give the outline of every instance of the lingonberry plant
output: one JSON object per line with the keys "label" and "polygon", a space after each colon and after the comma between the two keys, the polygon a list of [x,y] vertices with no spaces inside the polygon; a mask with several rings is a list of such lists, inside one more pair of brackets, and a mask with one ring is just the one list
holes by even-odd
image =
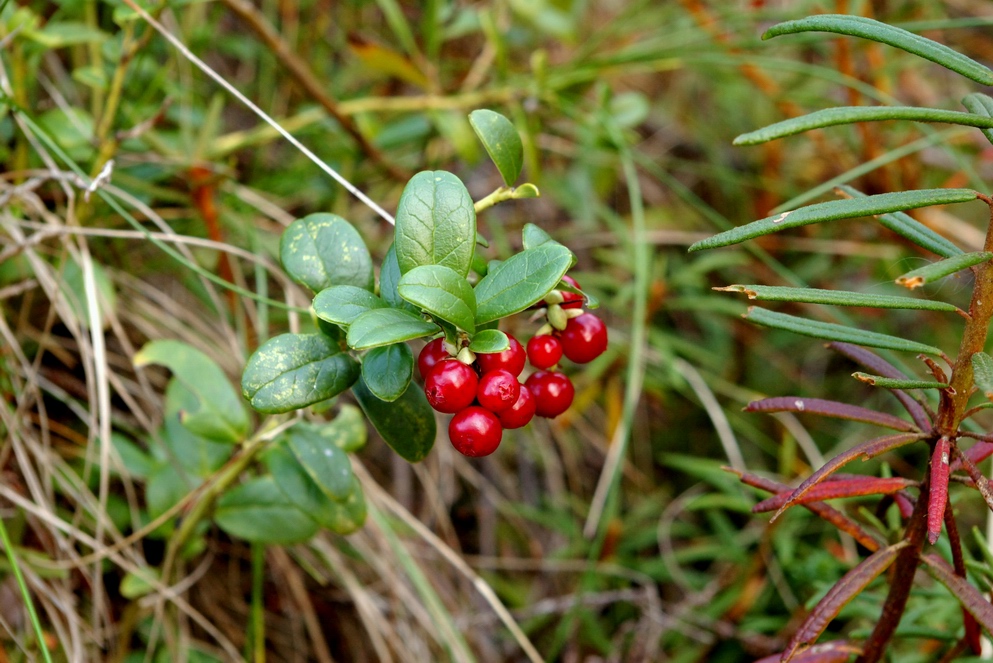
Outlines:
{"label": "lingonberry plant", "polygon": [[[829,290],[759,285],[733,285],[718,289],[744,293],[753,300],[865,307],[919,309],[957,313],[965,320],[958,352],[951,356],[939,348],[909,339],[752,307],[744,317],[754,323],[830,341],[829,347],[870,372],[855,372],[855,379],[890,391],[907,411],[908,419],[846,403],[794,396],[769,398],[749,404],[747,412],[799,412],[858,421],[897,432],[865,441],[829,460],[796,488],[751,473],[738,473],[744,483],[774,494],[754,507],[755,512],[773,511],[776,517],[791,506],[802,505],[856,540],[870,554],[840,579],[802,619],[797,620],[785,651],[762,661],[842,662],[856,655],[858,663],[873,663],[882,659],[904,613],[919,567],[945,586],[962,605],[962,626],[940,660],[951,660],[968,651],[979,654],[981,629],[993,632],[993,605],[968,578],[958,519],[949,500],[949,482],[976,490],[993,509],[993,487],[976,465],[993,454],[993,438],[974,418],[993,401],[993,359],[983,351],[993,313],[993,222],[988,227],[983,251],[968,252],[905,213],[908,209],[980,200],[993,208],[993,198],[972,189],[931,189],[867,195],[844,185],[837,190],[843,200],[818,203],[767,218],[712,236],[690,247],[692,251],[733,245],[756,237],[814,223],[873,216],[881,225],[938,256],[939,260],[899,277],[896,283],[912,289],[967,269],[974,275],[969,310],[940,301]],[[876,120],[906,120],[957,124],[978,128],[993,142],[993,99],[977,92],[962,100],[968,112],[914,107],[846,107],[823,110],[781,122],[736,138],[737,145],[752,145],[828,126]],[[854,36],[887,44],[936,63],[983,85],[993,85],[993,70],[927,38],[865,18],[839,15],[820,15],[772,26],[764,37],[814,31]],[[889,587],[878,621],[865,641],[837,640],[814,644],[845,605],[891,567]],[[838,473],[856,458],[868,459],[913,445],[927,445],[929,465],[910,477],[873,477]],[[895,538],[826,504],[829,499],[877,494],[900,511],[903,526]],[[581,362],[590,343],[600,343],[596,325],[580,316],[568,323],[561,338],[566,356]],[[911,377],[866,347],[915,353],[931,378]],[[950,560],[935,552],[944,526]],[[543,382],[550,379],[539,373],[528,379]],[[937,394],[936,404],[926,395]]]}

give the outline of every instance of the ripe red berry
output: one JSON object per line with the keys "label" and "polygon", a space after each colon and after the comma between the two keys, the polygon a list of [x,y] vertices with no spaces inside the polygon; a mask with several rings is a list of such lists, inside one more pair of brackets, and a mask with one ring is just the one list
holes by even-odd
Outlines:
{"label": "ripe red berry", "polygon": [[508,370],[515,378],[520,375],[524,368],[526,359],[524,348],[512,335],[507,334],[509,341],[509,348],[499,353],[476,353],[476,364],[481,374],[485,374],[498,369]]}
{"label": "ripe red berry", "polygon": [[528,378],[525,384],[535,400],[536,415],[552,419],[564,412],[572,403],[575,392],[573,384],[567,376],[559,372],[537,371]]}
{"label": "ripe red berry", "polygon": [[603,322],[597,317],[590,313],[584,313],[578,317],[570,319],[560,336],[564,354],[568,358],[577,363],[588,363],[604,352],[607,346],[607,329]]}
{"label": "ripe red berry", "polygon": [[431,369],[425,380],[425,394],[430,405],[436,410],[443,413],[455,413],[472,404],[475,399],[478,383],[478,377],[472,368],[455,359],[450,359],[439,362]]}
{"label": "ripe red berry", "polygon": [[504,429],[516,429],[525,426],[533,417],[535,413],[536,402],[529,388],[521,388],[519,396],[516,402],[509,408],[498,413],[496,415]]}
{"label": "ripe red berry", "polygon": [[517,400],[520,394],[521,386],[516,377],[504,369],[498,369],[483,374],[479,380],[476,396],[479,405],[494,413],[498,413],[511,407]]}
{"label": "ripe red berry", "polygon": [[502,436],[502,427],[496,415],[482,407],[476,406],[470,406],[460,411],[453,417],[449,425],[449,437],[456,450],[466,456],[473,457],[479,457],[489,455],[499,446]]}
{"label": "ripe red berry", "polygon": [[[583,303],[583,295],[562,290],[561,292],[563,299],[562,308],[581,308]],[[579,283],[572,277],[568,275],[564,275],[561,280],[567,283],[577,289],[581,289]]]}
{"label": "ripe red berry", "polygon": [[556,336],[548,335],[538,335],[530,339],[527,344],[527,355],[530,362],[535,368],[542,369],[548,369],[558,363],[562,356],[563,352],[562,344]]}
{"label": "ripe red berry", "polygon": [[445,346],[445,341],[444,337],[440,337],[428,343],[421,351],[418,356],[418,367],[421,378],[425,379],[432,368],[439,362],[450,358],[451,356]]}

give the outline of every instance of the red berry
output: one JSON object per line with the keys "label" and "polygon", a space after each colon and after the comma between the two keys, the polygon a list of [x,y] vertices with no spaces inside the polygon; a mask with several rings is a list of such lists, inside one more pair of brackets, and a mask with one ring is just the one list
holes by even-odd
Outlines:
{"label": "red berry", "polygon": [[509,348],[499,353],[476,353],[476,364],[481,374],[485,374],[498,369],[502,369],[509,372],[515,377],[519,376],[524,369],[526,358],[524,349],[513,335],[507,334],[509,341]]}
{"label": "red berry", "polygon": [[[562,308],[581,308],[583,303],[583,296],[579,294],[563,290],[561,292],[563,299]],[[572,277],[568,275],[564,275],[561,280],[575,288],[581,290],[579,283]]]}
{"label": "red berry", "polygon": [[516,402],[509,408],[498,413],[497,416],[504,429],[516,429],[525,426],[533,417],[535,413],[536,402],[529,388],[521,388],[519,396]]}
{"label": "red berry", "polygon": [[556,336],[548,335],[540,335],[531,338],[527,344],[527,355],[530,362],[535,368],[542,369],[548,369],[558,363],[562,356],[563,352],[562,344]]}
{"label": "red berry", "polygon": [[590,313],[584,313],[579,316],[569,320],[566,327],[561,333],[560,337],[565,356],[576,363],[588,363],[604,352],[607,346],[607,329],[603,322],[597,317]]}
{"label": "red berry", "polygon": [[479,381],[476,395],[479,405],[494,413],[498,413],[511,407],[517,400],[522,389],[516,377],[508,371],[502,369],[498,369],[483,374]]}
{"label": "red berry", "polygon": [[440,337],[428,343],[421,351],[418,357],[418,368],[422,379],[426,379],[427,375],[434,366],[441,361],[452,358],[445,346],[445,341],[444,337]]}
{"label": "red berry", "polygon": [[496,415],[482,407],[476,406],[471,406],[460,411],[453,417],[449,425],[449,437],[455,449],[465,456],[478,457],[489,455],[499,446],[502,436],[502,427]]}
{"label": "red berry", "polygon": [[431,406],[436,410],[443,413],[455,413],[472,404],[475,399],[478,382],[478,377],[472,368],[455,359],[443,360],[435,365],[428,374],[425,380],[425,394]]}
{"label": "red berry", "polygon": [[567,376],[559,372],[537,371],[528,378],[525,384],[534,398],[536,414],[542,417],[553,418],[564,412],[572,403],[575,391],[573,385]]}

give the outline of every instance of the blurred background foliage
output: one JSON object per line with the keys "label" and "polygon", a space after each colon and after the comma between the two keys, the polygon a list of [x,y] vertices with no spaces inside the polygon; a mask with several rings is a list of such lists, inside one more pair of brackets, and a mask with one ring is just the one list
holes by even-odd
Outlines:
{"label": "blurred background foliage", "polygon": [[[746,304],[710,287],[734,283],[816,286],[896,294],[893,278],[933,258],[868,220],[821,224],[737,248],[687,256],[685,246],[709,234],[809,201],[829,199],[832,185],[848,181],[868,193],[941,186],[985,187],[993,154],[978,131],[890,122],[826,130],[756,148],[732,148],[733,136],[788,116],[839,104],[920,103],[952,109],[969,89],[951,73],[884,46],[816,34],[761,43],[760,33],[774,22],[820,12],[861,13],[923,33],[987,63],[993,60],[988,7],[974,0],[781,1],[631,0],[424,0],[172,0],[142,4],[195,54],[386,210],[393,210],[407,177],[423,169],[451,169],[478,200],[501,184],[465,119],[476,108],[492,107],[513,119],[525,142],[525,178],[539,186],[541,199],[502,203],[479,217],[491,259],[518,249],[522,224],[533,221],[576,252],[575,278],[600,299],[612,340],[609,352],[574,375],[578,398],[566,416],[510,433],[495,456],[474,462],[454,454],[443,438],[423,464],[409,467],[373,435],[355,462],[371,511],[365,529],[346,538],[322,531],[306,545],[261,548],[233,540],[204,523],[163,585],[155,577],[182,508],[149,534],[141,528],[226,467],[233,449],[192,442],[171,417],[184,395],[166,393],[167,371],[134,367],[134,354],[149,339],[175,338],[207,353],[235,382],[249,353],[270,335],[310,327],[306,294],[282,276],[276,256],[279,233],[294,218],[322,210],[350,219],[381,260],[392,229],[193,65],[121,0],[3,3],[0,20],[0,406],[0,510],[55,660],[450,660],[517,661],[526,657],[477,587],[489,585],[545,660],[749,661],[782,649],[794,612],[810,605],[859,558],[856,545],[804,511],[794,509],[772,527],[748,513],[757,496],[720,467],[731,464],[796,480],[829,453],[872,435],[862,424],[740,413],[746,402],[762,395],[819,396],[896,411],[887,397],[849,377],[855,367],[814,341],[749,326],[736,319]],[[939,586],[917,592],[893,660],[926,661],[956,637],[958,606]],[[809,308],[805,313],[954,349],[961,322],[939,313]],[[34,660],[40,649],[7,555],[0,559],[0,660]],[[978,206],[914,213],[970,251],[981,247],[985,219]],[[882,593],[869,591],[846,608],[830,633],[865,634],[877,617]],[[602,515],[590,511],[610,447],[628,443]],[[894,527],[893,511],[851,501],[838,508],[883,527]],[[916,474],[922,460],[886,456],[863,471]],[[950,278],[925,293],[963,305],[966,285]],[[103,317],[89,317],[84,282],[92,277]],[[113,161],[100,198],[85,189]],[[316,422],[348,402],[311,409]],[[955,503],[966,514],[978,496]],[[510,332],[534,330],[521,318]]]}

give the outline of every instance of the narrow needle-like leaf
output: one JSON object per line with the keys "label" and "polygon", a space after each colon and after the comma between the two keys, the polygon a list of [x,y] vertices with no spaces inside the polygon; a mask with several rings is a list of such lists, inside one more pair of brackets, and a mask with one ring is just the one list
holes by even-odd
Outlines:
{"label": "narrow needle-like leaf", "polygon": [[928,515],[927,521],[929,542],[934,545],[940,536],[948,494],[949,471],[950,461],[950,441],[946,436],[942,436],[936,443],[931,459],[929,490]]}
{"label": "narrow needle-like leaf", "polygon": [[993,253],[985,252],[975,252],[960,255],[942,260],[911,271],[897,278],[896,283],[910,289],[917,288],[978,264],[993,259]]}
{"label": "narrow needle-like leaf", "polygon": [[869,423],[896,430],[911,432],[917,432],[915,424],[895,416],[858,406],[822,399],[785,396],[769,398],[751,402],[743,410],[747,412],[790,412],[805,413]]}
{"label": "narrow needle-like leaf", "polygon": [[918,310],[929,310],[953,312],[960,309],[949,303],[901,296],[883,295],[825,289],[803,288],[757,285],[742,285],[736,284],[713,289],[719,291],[744,293],[750,299],[762,301],[781,301],[811,303],[841,306]]}

